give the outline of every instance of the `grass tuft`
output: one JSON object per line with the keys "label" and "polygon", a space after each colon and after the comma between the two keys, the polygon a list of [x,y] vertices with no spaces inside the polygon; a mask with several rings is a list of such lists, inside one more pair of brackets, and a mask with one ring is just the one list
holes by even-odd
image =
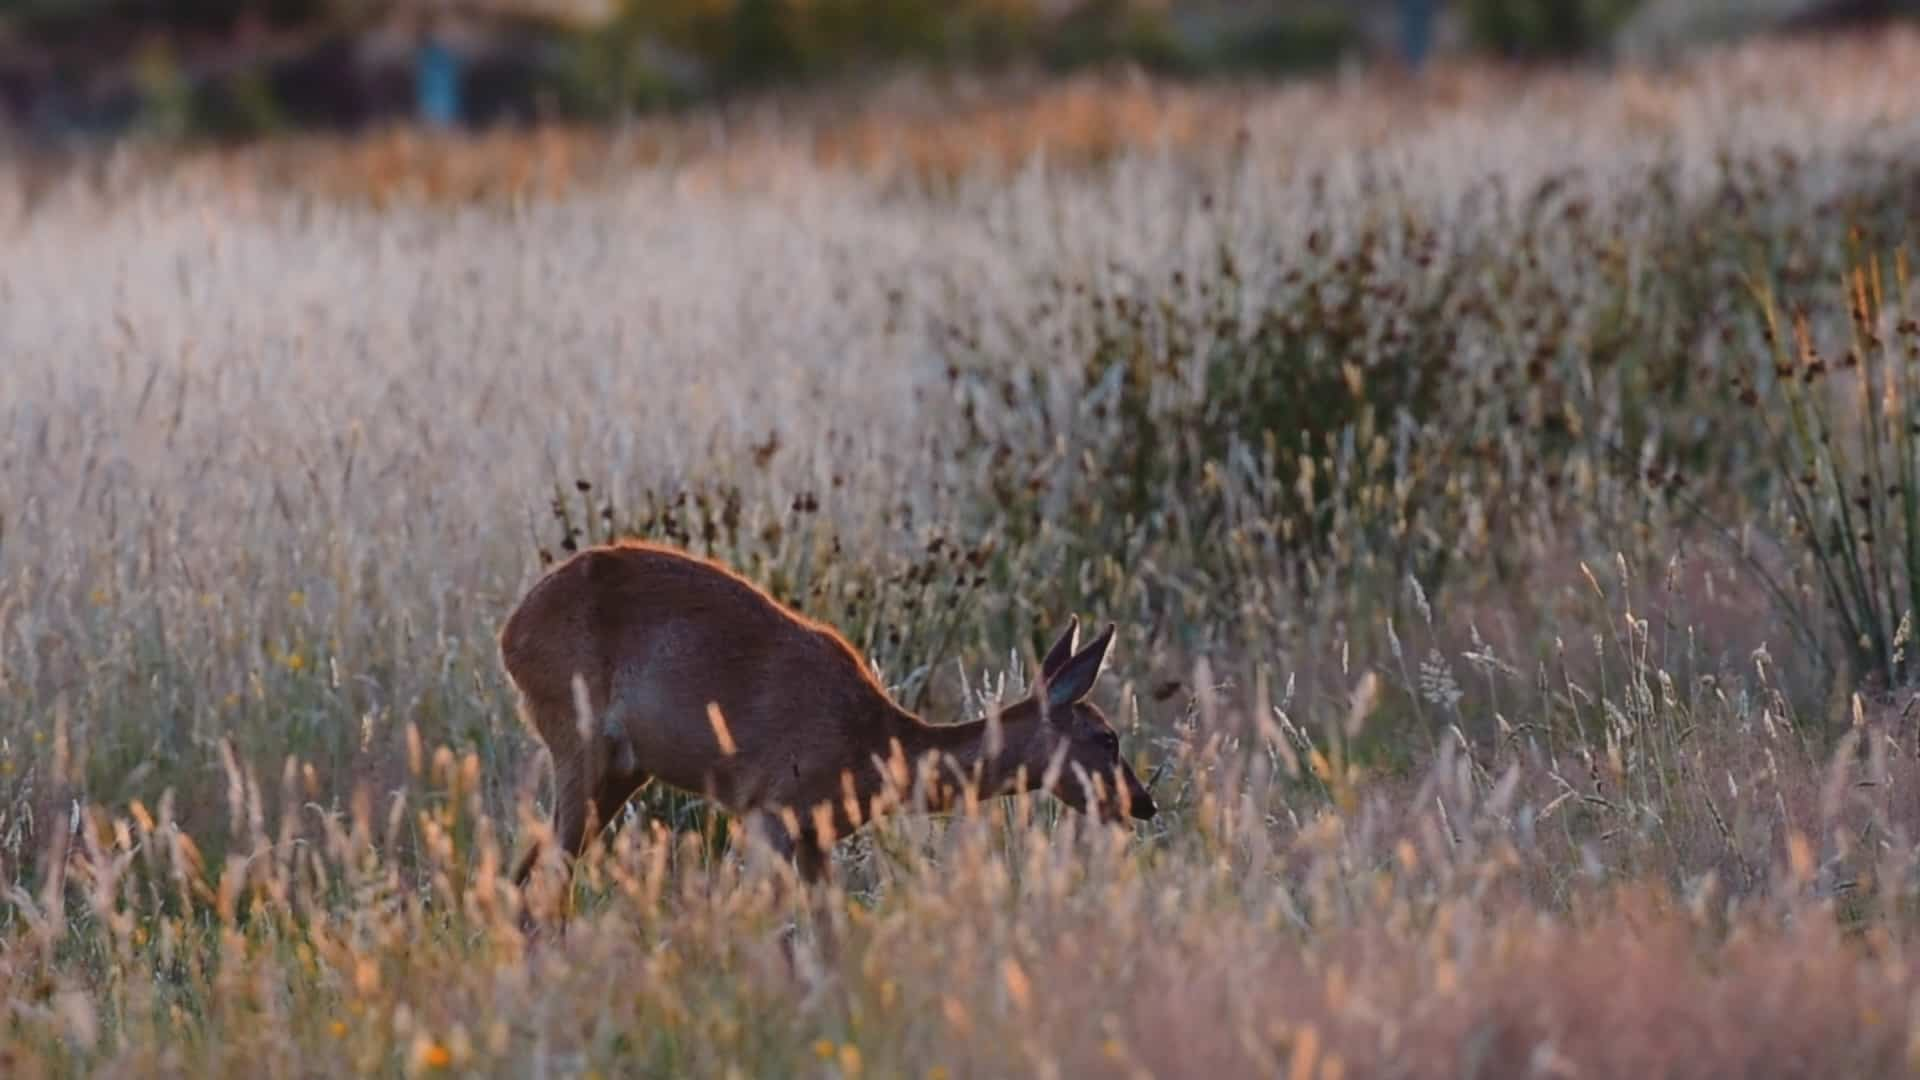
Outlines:
{"label": "grass tuft", "polygon": [[[59,168],[9,161],[0,193],[0,676],[0,1059],[9,1075],[1453,1075],[1887,1075],[1916,1068],[1914,704],[1916,316],[1908,290],[1920,138],[1913,126],[1920,37],[1894,30],[1870,39],[1756,43],[1655,72],[1435,71],[1421,93],[1369,77],[1236,92],[1081,82],[947,113],[905,90],[847,117],[810,106],[628,132],[442,141],[407,134],[168,160],[130,151]],[[545,826],[546,772],[498,669],[497,624],[548,564],[583,546],[630,535],[713,554],[853,639],[902,702],[959,721],[1025,689],[1033,659],[1073,615],[1122,628],[1097,695],[1162,812],[1145,826],[1101,828],[1040,797],[885,821],[841,846],[817,928],[725,817],[677,793],[650,790],[582,861],[569,896],[510,888],[506,867]],[[525,907],[574,913],[565,937],[523,937]]]}

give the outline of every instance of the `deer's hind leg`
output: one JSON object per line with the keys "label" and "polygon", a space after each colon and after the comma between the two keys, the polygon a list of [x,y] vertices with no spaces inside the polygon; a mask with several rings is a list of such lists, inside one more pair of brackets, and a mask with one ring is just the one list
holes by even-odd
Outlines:
{"label": "deer's hind leg", "polygon": [[[628,802],[654,778],[650,774],[636,767],[620,771],[609,770],[604,773],[596,787],[589,809],[589,827],[597,830],[609,827]],[[576,857],[592,837],[586,834],[580,847],[575,852]]]}
{"label": "deer's hind leg", "polygon": [[[573,703],[563,706],[528,703],[537,728],[547,743],[553,768],[552,840],[568,861],[562,882],[571,880],[571,862],[579,858],[600,830],[610,824],[622,808],[652,777],[635,762],[631,744],[606,723],[589,724],[583,733]],[[540,845],[531,845],[514,872],[514,883],[524,888],[540,858]]]}

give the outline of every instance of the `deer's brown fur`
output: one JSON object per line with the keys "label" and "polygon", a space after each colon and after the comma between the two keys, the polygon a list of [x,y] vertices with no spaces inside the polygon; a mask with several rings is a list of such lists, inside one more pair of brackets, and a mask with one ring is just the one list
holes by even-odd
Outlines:
{"label": "deer's brown fur", "polygon": [[[803,880],[819,879],[832,841],[900,803],[901,788],[934,764],[942,782],[920,786],[919,797],[935,811],[950,805],[962,780],[974,783],[983,798],[1036,789],[1044,783],[1068,805],[1109,818],[1154,816],[1152,797],[1118,753],[1118,738],[1099,710],[1083,700],[1100,669],[1115,628],[1077,652],[1077,619],[1049,653],[1031,693],[988,720],[949,725],[928,724],[892,701],[853,647],[830,627],[797,614],[725,566],[664,546],[629,542],[584,550],[546,573],[511,614],[499,635],[503,666],[519,694],[523,715],[550,752],[554,780],[553,837],[569,856],[580,854],[597,825],[606,823],[640,787],[654,780],[711,799],[732,813],[761,821],[763,837],[795,862]],[[540,855],[536,845],[526,852],[514,875],[524,885]]]}

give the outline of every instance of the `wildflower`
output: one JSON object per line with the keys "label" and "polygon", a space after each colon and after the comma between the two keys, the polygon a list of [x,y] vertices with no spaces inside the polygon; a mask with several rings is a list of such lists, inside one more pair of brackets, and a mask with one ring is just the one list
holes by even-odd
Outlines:
{"label": "wildflower", "polygon": [[840,1047],[838,1056],[842,1073],[847,1076],[852,1077],[860,1075],[862,1064],[862,1058],[858,1047],[852,1044],[848,1044]]}
{"label": "wildflower", "polygon": [[413,1046],[413,1058],[416,1069],[425,1070],[437,1070],[447,1068],[452,1062],[452,1055],[446,1046],[424,1035],[416,1037]]}
{"label": "wildflower", "polygon": [[299,672],[305,669],[305,661],[303,655],[297,651],[284,654],[282,661],[289,671]]}
{"label": "wildflower", "polygon": [[299,590],[293,590],[288,597],[288,605],[296,610],[304,607],[306,603],[306,598],[304,592]]}
{"label": "wildflower", "polygon": [[822,1038],[816,1041],[813,1045],[814,1054],[823,1061],[833,1058],[836,1049],[835,1044],[830,1040]]}
{"label": "wildflower", "polygon": [[329,1031],[332,1036],[336,1038],[344,1038],[348,1030],[347,1024],[343,1020],[335,1019],[329,1026]]}

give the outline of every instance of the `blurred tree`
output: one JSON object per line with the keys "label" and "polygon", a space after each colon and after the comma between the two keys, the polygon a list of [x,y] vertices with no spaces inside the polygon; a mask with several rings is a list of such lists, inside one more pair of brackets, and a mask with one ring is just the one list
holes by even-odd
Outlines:
{"label": "blurred tree", "polygon": [[303,25],[328,16],[333,0],[0,0],[0,21],[36,36],[82,37],[108,28],[129,26],[215,32],[228,30],[246,19],[257,19],[276,26]]}
{"label": "blurred tree", "polygon": [[[989,67],[1030,62],[1057,70],[1128,61],[1160,71],[1287,71],[1316,66],[1345,51],[1355,38],[1356,15],[1343,0],[1290,4],[1220,0],[0,0],[0,22],[27,60],[12,73],[0,54],[0,78],[16,99],[37,97],[105,116],[108,107],[82,99],[71,88],[108,86],[116,101],[150,101],[145,114],[159,127],[246,134],[308,124],[354,127],[413,105],[416,117],[445,122],[484,122],[482,116],[527,115],[533,98],[549,99],[566,115],[599,118],[799,80],[837,80],[899,65]],[[135,73],[134,48],[146,41],[164,42],[173,74]],[[425,31],[428,16],[457,22],[453,37],[437,43]]]}
{"label": "blurred tree", "polygon": [[1477,44],[1507,57],[1524,59],[1571,57],[1603,47],[1613,33],[1631,15],[1639,0],[1466,0],[1466,16],[1469,33]]}
{"label": "blurred tree", "polygon": [[968,6],[935,0],[809,0],[803,31],[811,66],[817,71],[830,72],[847,63],[864,60],[893,62],[905,59],[932,61],[940,59],[949,43],[948,26],[950,11]]}
{"label": "blurred tree", "polygon": [[961,59],[991,68],[1002,66],[1014,60],[1029,49],[1038,31],[1039,14],[1030,0],[983,0],[969,5],[958,5],[950,16],[949,32],[952,50]]}
{"label": "blurred tree", "polygon": [[1300,72],[1329,66],[1360,43],[1361,33],[1357,12],[1343,4],[1303,4],[1280,13],[1266,13],[1243,19],[1213,33],[1203,42],[1189,42],[1183,50],[1181,65],[1194,72],[1245,72],[1263,74]]}
{"label": "blurred tree", "polygon": [[1897,17],[1920,15],[1920,0],[1814,0],[1802,6],[1806,9],[1790,17],[1786,23],[1791,28],[1839,27]]}
{"label": "blurred tree", "polygon": [[788,0],[736,0],[732,45],[726,58],[722,77],[726,83],[738,86],[757,85],[801,75],[805,70],[805,61],[797,26],[798,19]]}
{"label": "blurred tree", "polygon": [[1073,6],[1049,30],[1041,47],[1042,58],[1057,70],[1129,60],[1162,70],[1183,66],[1184,56],[1171,32],[1166,5],[1141,3],[1130,0],[1086,0]]}
{"label": "blurred tree", "polygon": [[1180,59],[1163,11],[1144,0],[1081,0],[1044,14],[1036,0],[624,0],[618,15],[606,25],[571,39],[566,81],[568,101],[583,112],[600,115],[796,80],[832,80],[899,65],[1000,66],[1026,57],[1061,69],[1127,58],[1170,68]]}

